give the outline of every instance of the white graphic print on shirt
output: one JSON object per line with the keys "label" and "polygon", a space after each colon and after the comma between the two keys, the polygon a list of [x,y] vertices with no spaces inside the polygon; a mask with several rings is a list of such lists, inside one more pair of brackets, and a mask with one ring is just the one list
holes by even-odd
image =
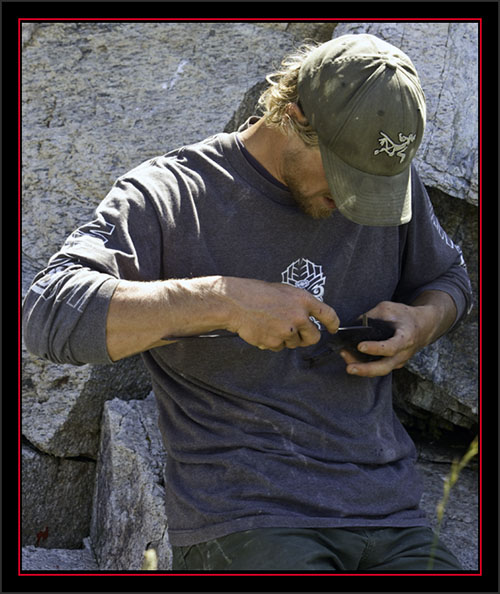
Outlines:
{"label": "white graphic print on shirt", "polygon": [[[282,283],[286,284],[307,290],[319,300],[323,302],[323,298],[325,287],[326,277],[323,273],[321,265],[315,264],[307,259],[301,258],[296,260],[288,266],[286,270],[282,272]],[[313,317],[309,318],[317,325],[318,329],[321,329],[321,323]]]}

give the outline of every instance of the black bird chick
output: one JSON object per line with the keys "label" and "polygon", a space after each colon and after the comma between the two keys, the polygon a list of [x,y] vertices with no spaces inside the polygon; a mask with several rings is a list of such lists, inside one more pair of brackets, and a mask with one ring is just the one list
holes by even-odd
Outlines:
{"label": "black bird chick", "polygon": [[320,363],[327,359],[331,353],[337,353],[344,349],[351,353],[361,362],[368,362],[380,359],[381,357],[360,352],[357,348],[358,344],[365,341],[382,341],[387,340],[393,336],[395,332],[395,327],[394,323],[389,321],[375,318],[368,318],[366,327],[359,327],[359,319],[346,327],[353,325],[357,328],[343,330],[333,335],[329,335],[326,341],[322,345],[324,349],[304,359],[311,367]]}
{"label": "black bird chick", "polygon": [[[382,341],[390,339],[395,334],[395,328],[394,323],[386,320],[374,318],[368,318],[368,324],[366,328],[347,330],[340,332],[335,335],[335,349],[331,348],[331,350],[339,351],[345,349],[355,356],[360,362],[368,362],[380,359],[381,357],[360,352],[357,348],[358,344],[365,341]],[[332,347],[334,341],[332,340]]]}

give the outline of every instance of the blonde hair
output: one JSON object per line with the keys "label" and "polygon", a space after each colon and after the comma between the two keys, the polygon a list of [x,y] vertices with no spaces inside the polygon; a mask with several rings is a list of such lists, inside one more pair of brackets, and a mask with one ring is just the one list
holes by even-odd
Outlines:
{"label": "blonde hair", "polygon": [[292,132],[299,136],[306,145],[313,147],[318,146],[318,136],[309,123],[302,124],[288,114],[288,108],[291,103],[298,103],[298,74],[301,66],[306,57],[321,44],[306,43],[302,45],[293,53],[285,57],[281,63],[281,68],[275,72],[268,75],[266,79],[270,86],[259,97],[258,104],[262,112],[262,116],[269,127],[277,128],[285,134]]}

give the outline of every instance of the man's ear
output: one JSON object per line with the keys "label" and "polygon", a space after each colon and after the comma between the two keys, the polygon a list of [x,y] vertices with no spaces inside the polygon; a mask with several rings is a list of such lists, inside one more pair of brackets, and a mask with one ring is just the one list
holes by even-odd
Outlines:
{"label": "man's ear", "polygon": [[299,122],[300,124],[307,125],[308,121],[301,108],[298,103],[292,102],[287,105],[287,114],[292,118]]}

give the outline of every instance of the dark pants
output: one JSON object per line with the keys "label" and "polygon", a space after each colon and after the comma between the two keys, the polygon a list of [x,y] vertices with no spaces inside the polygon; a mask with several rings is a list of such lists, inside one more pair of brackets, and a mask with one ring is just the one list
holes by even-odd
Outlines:
{"label": "dark pants", "polygon": [[[411,571],[428,569],[434,535],[430,528],[414,527],[407,528],[344,529],[340,528],[312,529],[266,528],[239,532],[210,541],[186,547],[173,547],[173,570],[261,570],[274,571],[291,570],[330,571]],[[442,543],[438,543],[432,554],[433,561],[432,570],[438,572],[451,572],[462,569],[457,559]]]}

